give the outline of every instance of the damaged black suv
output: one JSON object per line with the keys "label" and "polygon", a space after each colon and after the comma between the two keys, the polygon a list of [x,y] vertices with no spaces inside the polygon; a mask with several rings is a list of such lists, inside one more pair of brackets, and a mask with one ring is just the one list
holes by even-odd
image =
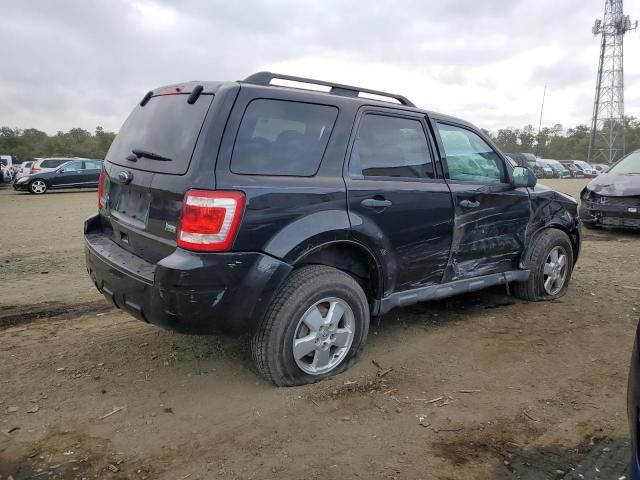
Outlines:
{"label": "damaged black suv", "polygon": [[86,267],[98,290],[118,307],[147,322],[182,332],[203,334],[252,335],[252,350],[258,370],[276,385],[306,384],[347,369],[359,358],[365,344],[370,320],[394,308],[506,283],[518,298],[547,301],[565,294],[580,247],[576,201],[570,197],[536,185],[535,176],[525,168],[511,165],[482,132],[463,120],[419,109],[403,96],[345,85],[263,72],[237,82],[190,82],[149,91],[126,120],[107,154],[99,184],[98,214],[85,221]]}

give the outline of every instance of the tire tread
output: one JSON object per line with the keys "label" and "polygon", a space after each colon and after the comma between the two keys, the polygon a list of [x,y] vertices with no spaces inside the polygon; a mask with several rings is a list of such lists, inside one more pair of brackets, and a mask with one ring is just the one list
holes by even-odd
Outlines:
{"label": "tire tread", "polygon": [[[251,348],[253,360],[260,374],[275,385],[282,386],[289,386],[301,384],[298,380],[280,369],[275,370],[273,364],[269,360],[269,342],[277,325],[278,316],[283,307],[288,303],[303,300],[296,298],[303,286],[316,281],[321,278],[328,282],[332,277],[334,282],[349,282],[361,292],[365,301],[364,292],[354,278],[338,269],[322,265],[309,265],[294,270],[279,291],[269,306],[265,315],[258,325],[256,331],[251,340]],[[355,353],[329,374],[336,374],[354,364],[360,355],[364,347],[363,342]],[[324,379],[325,375],[319,375],[317,380]]]}

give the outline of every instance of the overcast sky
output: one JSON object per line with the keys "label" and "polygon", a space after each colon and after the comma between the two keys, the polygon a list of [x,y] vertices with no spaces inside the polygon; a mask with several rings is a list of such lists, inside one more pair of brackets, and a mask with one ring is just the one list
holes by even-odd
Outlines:
{"label": "overcast sky", "polygon": [[[451,0],[447,1],[271,0],[266,1],[166,0],[30,0],[0,0],[0,125],[22,128],[35,127],[51,133],[76,127],[92,130],[98,125],[116,132],[133,106],[150,88],[188,80],[235,80],[264,69],[402,93],[419,106],[463,118],[490,130],[530,123],[537,126],[544,83],[548,85],[543,125],[590,123],[600,41],[591,34],[592,22],[603,15],[604,0]],[[640,117],[640,34],[636,30],[625,37],[626,113]],[[640,3],[627,1],[626,12],[634,18],[640,17]]]}

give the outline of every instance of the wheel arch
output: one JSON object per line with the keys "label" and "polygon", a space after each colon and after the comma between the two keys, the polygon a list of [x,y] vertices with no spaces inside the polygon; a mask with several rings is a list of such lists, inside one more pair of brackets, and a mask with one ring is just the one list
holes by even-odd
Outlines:
{"label": "wheel arch", "polygon": [[377,315],[384,290],[384,273],[382,264],[366,246],[351,240],[338,240],[319,245],[299,256],[293,263],[294,268],[315,264],[329,266],[345,272],[354,277],[361,285],[370,301],[370,310],[372,315]]}
{"label": "wheel arch", "polygon": [[554,229],[559,230],[566,234],[572,246],[573,266],[575,266],[580,250],[580,236],[577,227],[573,231],[565,225],[561,223],[552,222],[539,228],[529,236],[529,240],[520,260],[520,268],[528,268],[528,263],[536,241],[540,234],[550,229]]}

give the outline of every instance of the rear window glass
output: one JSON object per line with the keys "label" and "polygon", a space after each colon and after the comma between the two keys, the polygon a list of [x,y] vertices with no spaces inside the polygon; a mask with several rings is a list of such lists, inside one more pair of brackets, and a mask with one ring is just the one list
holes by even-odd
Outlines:
{"label": "rear window glass", "polygon": [[238,132],[231,161],[231,171],[238,174],[301,176],[312,176],[317,172],[338,114],[338,108],[330,106],[296,102],[262,99],[252,100],[246,110]]}
{"label": "rear window glass", "polygon": [[[106,157],[110,162],[136,169],[171,174],[183,174],[187,171],[195,145],[213,96],[203,95],[193,104],[187,103],[188,95],[153,96],[145,106],[136,106],[123,125],[113,142]],[[169,161],[152,160],[141,155],[135,163],[125,159],[134,149],[149,152],[170,159]]]}

